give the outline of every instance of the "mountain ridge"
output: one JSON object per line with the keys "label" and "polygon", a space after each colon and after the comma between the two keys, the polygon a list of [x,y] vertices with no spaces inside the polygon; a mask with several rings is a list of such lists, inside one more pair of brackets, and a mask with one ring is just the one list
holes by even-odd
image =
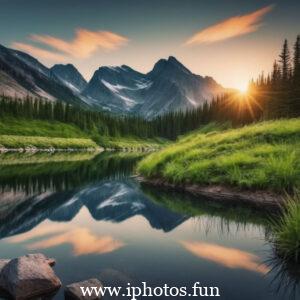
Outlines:
{"label": "mountain ridge", "polygon": [[[33,57],[23,52],[7,48],[1,45],[0,46],[0,74],[2,74],[0,78],[0,92],[2,95],[6,95],[14,97],[23,98],[30,96],[54,101],[55,100],[59,99],[67,103],[83,106],[83,101],[68,88],[46,67]],[[6,77],[6,82],[1,78]],[[6,92],[10,90],[10,94]]]}
{"label": "mountain ridge", "polygon": [[169,59],[161,59],[157,61],[152,70],[147,73],[141,73],[125,65],[119,66],[101,67],[95,72],[83,93],[84,96],[91,100],[92,105],[97,107],[99,105],[109,111],[120,113],[124,112],[137,114],[149,118],[172,111],[186,110],[195,108],[201,105],[206,101],[210,101],[213,97],[226,91],[223,87],[216,82],[213,78],[208,76],[204,77],[193,73],[173,56],[169,56]]}
{"label": "mountain ridge", "polygon": [[193,73],[172,55],[166,59],[162,58],[157,61],[149,72],[143,74],[126,65],[116,66],[100,66],[94,73],[88,83],[72,64],[56,64],[49,69],[29,54],[0,45],[0,93],[6,95],[22,98],[28,96],[41,98],[54,101],[60,100],[72,104],[95,110],[102,110],[119,114],[132,114],[150,118],[173,111],[182,111],[197,108],[217,95],[227,91],[211,77],[198,75]]}

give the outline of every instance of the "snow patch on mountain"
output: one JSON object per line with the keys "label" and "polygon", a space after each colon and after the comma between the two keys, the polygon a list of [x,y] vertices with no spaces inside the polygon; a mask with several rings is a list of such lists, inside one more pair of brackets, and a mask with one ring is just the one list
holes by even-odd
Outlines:
{"label": "snow patch on mountain", "polygon": [[111,84],[106,81],[102,79],[101,81],[105,87],[106,87],[113,93],[118,97],[123,100],[128,107],[132,107],[136,105],[136,101],[128,97],[121,94],[121,90],[126,90],[131,89],[125,86],[119,85],[115,85]]}

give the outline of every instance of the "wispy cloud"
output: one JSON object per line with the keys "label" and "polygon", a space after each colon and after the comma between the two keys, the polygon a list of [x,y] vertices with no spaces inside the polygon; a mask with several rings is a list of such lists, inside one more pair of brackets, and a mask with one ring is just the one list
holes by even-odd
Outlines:
{"label": "wispy cloud", "polygon": [[40,58],[52,60],[65,60],[67,56],[82,59],[88,58],[98,50],[113,51],[127,44],[129,40],[124,36],[108,31],[92,31],[80,28],[76,30],[74,40],[66,40],[48,35],[32,35],[28,38],[31,40],[52,48],[55,52],[46,50],[26,43],[19,43],[17,42],[13,43],[13,47],[27,52]]}
{"label": "wispy cloud", "polygon": [[72,245],[74,255],[77,256],[89,254],[102,254],[112,252],[124,246],[124,243],[109,236],[99,236],[91,233],[89,229],[85,228],[78,228],[71,231],[56,235],[47,239],[37,242],[28,245],[27,248],[31,250],[40,249],[45,249],[58,246],[65,244],[69,244]]}
{"label": "wispy cloud", "polygon": [[39,48],[25,43],[20,43],[16,42],[12,44],[13,49],[14,48],[23,51],[41,59],[46,59],[53,62],[60,61],[65,61],[68,59],[64,55],[50,51]]}
{"label": "wispy cloud", "polygon": [[259,257],[248,252],[233,248],[224,247],[219,245],[201,242],[185,241],[181,241],[182,246],[190,252],[199,257],[216,263],[225,266],[225,267],[234,269],[238,268],[265,274],[270,270],[269,267],[263,264],[259,263]]}
{"label": "wispy cloud", "polygon": [[73,254],[75,256],[90,254],[102,254],[112,252],[122,248],[125,244],[121,241],[116,239],[111,236],[102,236],[94,233],[88,228],[79,228],[70,224],[45,223],[29,232],[9,238],[8,242],[14,244],[27,242],[26,248],[30,250],[42,249],[46,249],[66,244],[71,245]]}
{"label": "wispy cloud", "polygon": [[254,32],[258,30],[262,25],[261,21],[264,16],[274,8],[274,5],[270,5],[246,15],[236,16],[227,19],[223,21],[206,28],[195,34],[186,41],[184,45],[208,44],[232,38]]}

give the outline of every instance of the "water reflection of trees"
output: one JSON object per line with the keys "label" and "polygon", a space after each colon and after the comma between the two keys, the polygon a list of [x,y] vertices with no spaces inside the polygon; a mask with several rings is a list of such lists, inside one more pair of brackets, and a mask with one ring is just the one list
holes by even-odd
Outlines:
{"label": "water reflection of trees", "polygon": [[92,183],[104,179],[108,179],[112,178],[116,179],[121,178],[131,173],[135,165],[137,160],[141,158],[142,154],[127,153],[102,153],[96,156],[87,153],[49,154],[42,153],[33,155],[12,155],[10,154],[0,155],[0,188],[2,192],[9,191],[14,192],[21,191],[29,195],[40,193],[47,191],[62,191],[80,187],[87,183]]}
{"label": "water reflection of trees", "polygon": [[221,235],[228,234],[233,235],[240,231],[261,231],[264,235],[269,231],[268,222],[270,215],[267,213],[253,209],[252,208],[238,205],[234,206],[215,202],[208,198],[196,196],[189,193],[180,192],[180,193],[165,189],[159,189],[156,187],[151,187],[146,185],[142,185],[143,192],[155,202],[165,206],[171,210],[184,215],[192,216],[194,221],[195,227],[207,234],[209,233],[211,229],[218,232]]}

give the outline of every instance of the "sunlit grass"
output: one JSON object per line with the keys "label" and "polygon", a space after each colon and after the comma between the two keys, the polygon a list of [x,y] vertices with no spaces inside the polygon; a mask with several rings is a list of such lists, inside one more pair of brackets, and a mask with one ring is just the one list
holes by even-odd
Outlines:
{"label": "sunlit grass", "polygon": [[138,172],[147,177],[157,177],[164,178],[171,182],[178,183],[217,184],[222,184],[246,188],[270,189],[278,191],[291,190],[300,185],[300,119],[295,119],[263,122],[236,129],[219,130],[203,133],[199,131],[186,136],[162,150],[147,157],[138,165]]}

